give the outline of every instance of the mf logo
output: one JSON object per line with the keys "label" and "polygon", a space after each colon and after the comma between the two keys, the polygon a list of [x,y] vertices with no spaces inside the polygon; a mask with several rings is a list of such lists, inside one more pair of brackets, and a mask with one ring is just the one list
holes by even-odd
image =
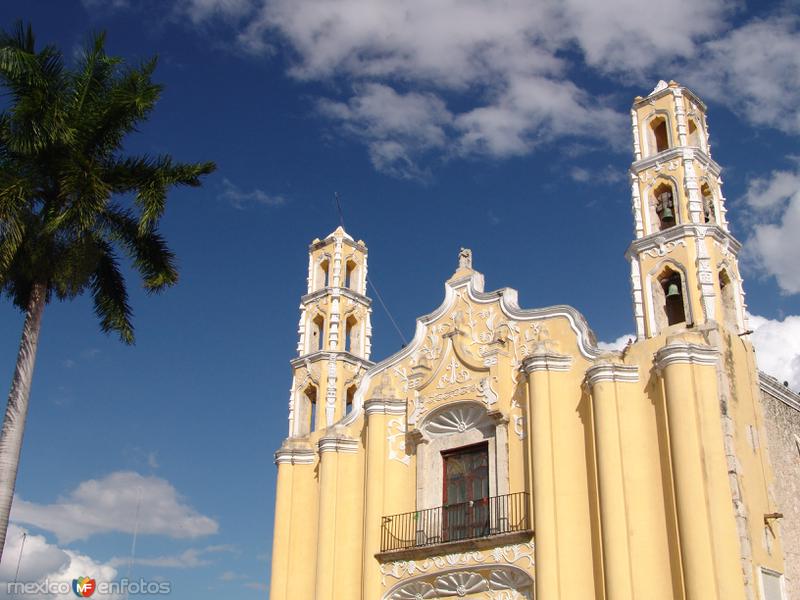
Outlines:
{"label": "mf logo", "polygon": [[96,591],[96,582],[94,579],[84,576],[73,580],[72,587],[75,594],[79,597],[90,597]]}

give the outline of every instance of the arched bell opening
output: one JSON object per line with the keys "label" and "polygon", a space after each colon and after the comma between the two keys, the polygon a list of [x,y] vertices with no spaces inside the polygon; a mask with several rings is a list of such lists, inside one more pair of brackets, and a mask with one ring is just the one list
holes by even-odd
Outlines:
{"label": "arched bell opening", "polygon": [[662,231],[674,226],[678,223],[678,214],[674,189],[668,182],[663,182],[654,188],[652,201],[653,211],[655,213],[657,230]]}
{"label": "arched bell opening", "polygon": [[666,325],[670,326],[686,322],[686,313],[684,299],[682,278],[680,274],[672,270],[667,267],[659,278],[659,284],[664,296],[664,300],[662,305],[666,321]]}
{"label": "arched bell opening", "polygon": [[662,152],[670,148],[669,138],[668,121],[666,115],[660,115],[650,120],[648,124],[648,146],[650,155]]}

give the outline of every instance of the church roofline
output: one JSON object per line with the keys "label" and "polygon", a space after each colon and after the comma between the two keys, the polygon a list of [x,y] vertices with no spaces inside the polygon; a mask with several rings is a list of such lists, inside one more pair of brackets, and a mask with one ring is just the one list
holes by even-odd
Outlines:
{"label": "church roofline", "polygon": [[759,386],[761,390],[776,398],[794,410],[800,411],[800,395],[783,384],[776,378],[759,370]]}

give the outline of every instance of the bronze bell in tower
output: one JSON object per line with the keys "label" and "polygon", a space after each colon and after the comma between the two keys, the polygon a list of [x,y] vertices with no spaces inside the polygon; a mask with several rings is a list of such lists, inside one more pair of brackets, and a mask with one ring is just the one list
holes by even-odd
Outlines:
{"label": "bronze bell in tower", "polygon": [[677,283],[671,282],[668,286],[666,296],[668,298],[674,298],[680,296],[680,291]]}

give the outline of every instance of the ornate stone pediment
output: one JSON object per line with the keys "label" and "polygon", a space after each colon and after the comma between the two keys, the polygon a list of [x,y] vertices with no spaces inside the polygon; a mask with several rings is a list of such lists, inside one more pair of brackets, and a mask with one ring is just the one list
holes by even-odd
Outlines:
{"label": "ornate stone pediment", "polygon": [[417,428],[427,415],[443,406],[467,401],[483,403],[487,412],[497,412],[514,424],[514,430],[521,438],[522,408],[519,395],[524,393],[524,375],[522,364],[528,356],[543,352],[593,360],[600,355],[593,336],[582,316],[570,306],[560,306],[531,310],[519,309],[515,290],[506,289],[484,294],[482,287],[482,276],[465,263],[447,283],[445,301],[436,311],[418,320],[416,334],[411,343],[398,353],[371,367],[362,379],[355,397],[356,408],[345,420],[345,425],[358,419],[364,402],[371,398],[389,398],[406,400],[406,417],[398,415],[391,421],[390,457],[408,464],[410,454],[406,450],[407,436],[418,437]]}

